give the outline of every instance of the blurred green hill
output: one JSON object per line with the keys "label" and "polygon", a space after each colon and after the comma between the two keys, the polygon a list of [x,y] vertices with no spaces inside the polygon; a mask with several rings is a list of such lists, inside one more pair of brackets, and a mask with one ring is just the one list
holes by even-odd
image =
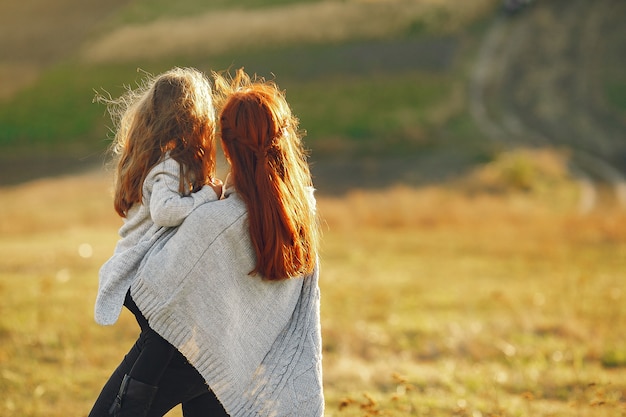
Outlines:
{"label": "blurred green hill", "polygon": [[[513,45],[516,49],[493,52],[485,64],[491,69],[516,64],[504,74],[492,71],[482,83],[481,105],[491,112],[491,122],[501,117],[501,104],[532,114],[546,103],[528,105],[533,91],[544,91],[550,82],[586,85],[593,109],[602,109],[587,125],[595,125],[597,119],[608,120],[613,133],[623,127],[626,104],[626,83],[619,59],[603,60],[618,51],[623,38],[613,15],[624,10],[619,1],[580,2],[538,1],[513,16],[502,13],[501,1],[406,0],[350,1],[245,0],[240,2],[188,0],[176,2],[161,0],[117,0],[100,4],[76,0],[36,1],[0,4],[0,173],[0,183],[15,183],[25,179],[102,165],[110,139],[105,108],[92,102],[95,88],[119,96],[125,86],[139,82],[143,72],[157,73],[173,66],[192,66],[207,72],[239,67],[277,81],[287,95],[308,134],[305,140],[312,150],[315,175],[330,189],[345,184],[383,185],[392,182],[419,183],[459,175],[474,164],[491,159],[507,140],[490,133],[472,111],[472,86],[476,84],[476,63],[496,22],[505,28],[496,33],[502,49]],[[589,15],[606,24],[606,32],[594,36],[611,41],[598,51],[597,42],[588,45],[598,66],[591,76],[567,79],[539,75],[543,67],[579,65],[568,41],[559,49],[540,53],[543,42],[527,29],[540,26],[545,40],[555,38],[549,30],[552,25],[559,36],[568,36],[563,27],[549,22],[563,9],[577,11],[566,15],[571,28],[584,23]],[[553,128],[541,115],[531,124]],[[520,100],[505,99],[509,90]],[[567,146],[566,139],[550,143]],[[559,87],[566,91],[574,89],[565,84]],[[516,79],[524,82],[512,90]],[[525,143],[526,135],[515,142]]]}

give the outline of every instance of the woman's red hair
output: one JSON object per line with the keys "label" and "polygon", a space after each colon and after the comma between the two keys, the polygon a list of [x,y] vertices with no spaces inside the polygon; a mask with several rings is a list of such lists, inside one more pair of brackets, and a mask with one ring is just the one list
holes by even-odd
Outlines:
{"label": "woman's red hair", "polygon": [[231,173],[236,190],[246,203],[248,210],[250,236],[256,255],[256,264],[252,274],[260,273],[265,279],[276,280],[305,275],[313,270],[317,258],[318,228],[311,176],[298,127],[298,120],[292,114],[283,92],[272,82],[267,82],[262,79],[253,80],[240,69],[232,80],[215,73],[215,90],[222,94],[218,121],[223,148],[231,165]]}

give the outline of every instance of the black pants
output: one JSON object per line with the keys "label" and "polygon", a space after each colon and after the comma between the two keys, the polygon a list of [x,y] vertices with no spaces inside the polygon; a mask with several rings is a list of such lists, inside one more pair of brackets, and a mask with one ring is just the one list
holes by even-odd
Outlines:
{"label": "black pants", "polygon": [[[184,417],[229,417],[222,406],[196,369],[174,348],[148,326],[147,322],[132,300],[127,297],[125,304],[135,315],[142,330],[138,339],[106,383],[88,417],[109,417],[108,411],[112,404],[125,374],[130,374],[134,371],[139,375],[158,376],[158,390],[147,417],[161,417],[178,404],[182,404],[183,413]],[[163,348],[169,360],[165,365],[161,362],[151,364],[156,369],[150,369],[148,357],[157,358],[159,362],[164,358]],[[170,346],[164,347],[163,342]]]}
{"label": "black pants", "polygon": [[148,322],[128,292],[125,299],[124,304],[134,315],[140,327],[141,331],[145,333],[143,346],[139,355],[128,374],[134,379],[152,386],[157,386],[174,353],[177,349],[149,327]]}

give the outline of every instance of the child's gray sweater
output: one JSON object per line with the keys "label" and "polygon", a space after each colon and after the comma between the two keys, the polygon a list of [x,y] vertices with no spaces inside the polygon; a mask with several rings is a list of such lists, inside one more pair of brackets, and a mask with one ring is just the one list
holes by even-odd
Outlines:
{"label": "child's gray sweater", "polygon": [[140,262],[150,247],[167,228],[179,226],[183,221],[196,207],[207,202],[219,200],[211,186],[205,186],[197,192],[182,196],[179,190],[180,178],[180,164],[167,156],[163,161],[154,166],[148,174],[143,184],[143,203],[134,205],[129,211],[119,232],[120,238],[115,248],[113,256],[99,270],[99,288],[95,305],[95,320],[100,324],[106,325],[115,324],[120,314],[124,300]]}

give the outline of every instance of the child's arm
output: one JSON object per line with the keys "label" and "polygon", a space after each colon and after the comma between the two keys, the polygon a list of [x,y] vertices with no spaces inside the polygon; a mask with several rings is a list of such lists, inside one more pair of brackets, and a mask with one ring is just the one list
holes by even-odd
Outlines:
{"label": "child's arm", "polygon": [[172,227],[180,225],[185,218],[198,206],[207,202],[219,200],[219,197],[210,185],[206,185],[196,192],[184,196],[180,194],[179,189],[180,184],[179,169],[179,164],[173,159],[168,158],[163,161],[154,167],[146,179],[145,183],[149,188],[151,185],[150,202],[150,211],[152,219],[156,225],[167,227]]}

